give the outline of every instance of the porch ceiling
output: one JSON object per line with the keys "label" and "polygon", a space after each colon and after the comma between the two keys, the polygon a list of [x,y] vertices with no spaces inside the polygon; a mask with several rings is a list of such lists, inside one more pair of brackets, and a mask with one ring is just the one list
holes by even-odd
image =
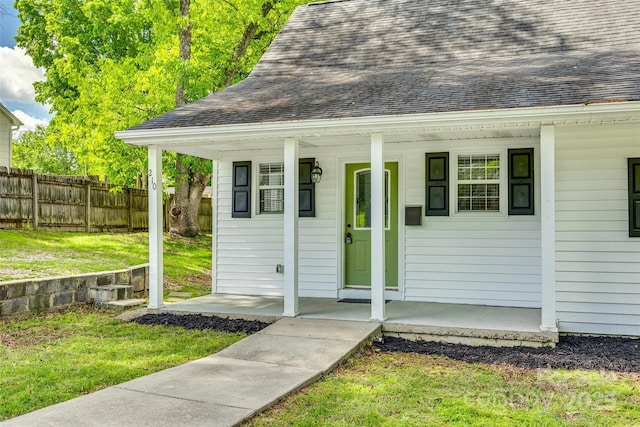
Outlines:
{"label": "porch ceiling", "polygon": [[[385,144],[398,144],[412,142],[424,142],[448,140],[459,140],[507,138],[539,137],[539,128],[512,129],[493,129],[480,131],[476,130],[444,130],[416,133],[385,134]],[[220,142],[204,138],[184,143],[171,144],[161,147],[167,150],[197,155],[202,157],[217,158],[225,152],[272,150],[283,148],[283,138],[276,138],[227,141]],[[366,145],[370,144],[370,133],[359,135],[337,135],[333,136],[305,135],[297,138],[300,147],[320,147]]]}

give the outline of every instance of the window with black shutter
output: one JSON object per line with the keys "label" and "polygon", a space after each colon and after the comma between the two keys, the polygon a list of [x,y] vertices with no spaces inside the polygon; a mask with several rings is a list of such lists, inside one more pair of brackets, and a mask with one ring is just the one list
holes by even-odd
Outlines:
{"label": "window with black shutter", "polygon": [[233,162],[232,195],[232,218],[251,218],[251,161],[244,161],[242,162]]}
{"label": "window with black shutter", "polygon": [[629,237],[640,237],[640,158],[628,158],[628,201],[629,207],[628,211],[629,219]]}
{"label": "window with black shutter", "polygon": [[440,153],[426,153],[426,203],[425,216],[449,216],[449,152],[442,152]]}
{"label": "window with black shutter", "polygon": [[[260,213],[283,213],[284,179],[283,163],[266,163],[260,165],[260,176],[258,188],[259,192]],[[251,171],[252,165],[251,161],[233,162],[232,205],[232,218],[251,218]],[[315,185],[312,181],[311,172],[315,164],[315,158],[305,158],[299,160],[299,217],[315,217]]]}
{"label": "window with black shutter", "polygon": [[533,148],[526,148],[524,149],[514,149],[508,150],[508,192],[509,190],[508,198],[509,202],[508,211],[509,215],[535,215],[534,200],[534,152]]}
{"label": "window with black shutter", "polygon": [[299,160],[299,217],[315,217],[315,185],[312,181],[311,172],[315,164],[315,158],[305,158]]}

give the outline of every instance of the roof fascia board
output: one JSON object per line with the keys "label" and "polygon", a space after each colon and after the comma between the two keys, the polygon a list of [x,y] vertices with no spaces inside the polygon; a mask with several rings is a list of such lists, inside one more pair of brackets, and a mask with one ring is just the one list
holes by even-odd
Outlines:
{"label": "roof fascia board", "polygon": [[585,121],[593,122],[611,120],[621,117],[630,117],[632,121],[640,120],[640,101],[624,102],[598,103],[562,106],[436,113],[395,116],[380,116],[283,122],[194,127],[154,129],[148,130],[128,130],[116,132],[115,136],[132,145],[162,145],[170,149],[171,146],[239,140],[254,140],[277,139],[289,137],[335,136],[342,135],[368,135],[372,133],[396,133],[423,132],[433,130],[471,130],[475,127],[530,128],[546,124],[560,124]]}
{"label": "roof fascia board", "polygon": [[4,113],[9,119],[12,122],[12,126],[17,129],[18,128],[23,125],[24,125],[11,111],[7,109],[4,105],[0,104],[0,112]]}

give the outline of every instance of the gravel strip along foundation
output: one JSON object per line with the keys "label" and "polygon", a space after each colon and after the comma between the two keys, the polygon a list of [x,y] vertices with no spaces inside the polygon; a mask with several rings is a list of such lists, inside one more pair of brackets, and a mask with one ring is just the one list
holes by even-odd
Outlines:
{"label": "gravel strip along foundation", "polygon": [[207,329],[211,329],[236,333],[241,332],[249,334],[255,333],[267,327],[269,323],[257,321],[250,321],[239,319],[232,319],[213,316],[206,316],[197,314],[181,315],[177,315],[165,313],[159,314],[146,314],[140,317],[131,320],[139,324],[152,325],[179,326],[188,329],[196,329],[200,330]]}
{"label": "gravel strip along foundation", "polygon": [[603,370],[621,372],[640,372],[640,339],[612,337],[572,336],[562,336],[556,348],[501,347],[471,346],[420,341],[416,342],[393,337],[385,337],[382,342],[374,343],[375,347],[383,351],[408,352],[435,355],[442,355],[452,359],[471,363],[506,364],[527,368],[577,369],[582,370]]}

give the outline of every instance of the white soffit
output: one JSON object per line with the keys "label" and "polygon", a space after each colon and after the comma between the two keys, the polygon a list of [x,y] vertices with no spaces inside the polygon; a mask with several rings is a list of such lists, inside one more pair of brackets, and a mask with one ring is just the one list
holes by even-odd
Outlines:
{"label": "white soffit", "polygon": [[509,138],[538,137],[540,126],[546,124],[565,125],[624,122],[640,122],[640,101],[569,106],[525,108],[508,110],[495,110],[400,116],[392,116],[252,124],[205,127],[120,131],[115,136],[130,144],[143,146],[156,145],[168,150],[214,159],[220,158],[220,152],[231,151],[282,149],[284,137],[295,137],[303,147],[367,144],[372,133],[383,133],[387,143],[394,143],[456,139]]}

